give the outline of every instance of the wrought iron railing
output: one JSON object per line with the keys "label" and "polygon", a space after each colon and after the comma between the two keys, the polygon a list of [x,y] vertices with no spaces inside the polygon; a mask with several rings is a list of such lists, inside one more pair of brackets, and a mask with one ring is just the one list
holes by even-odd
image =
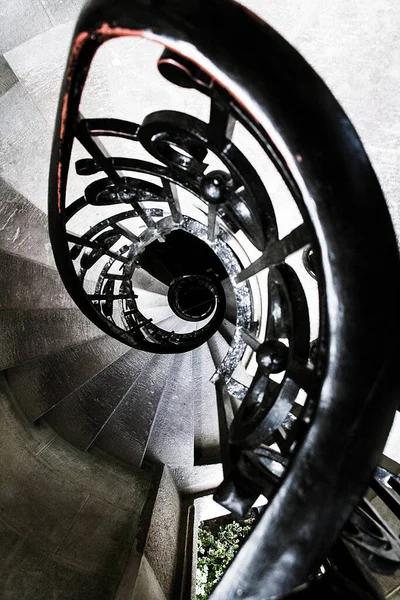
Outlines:
{"label": "wrought iron railing", "polygon": [[[234,513],[244,515],[261,492],[268,498],[268,508],[213,595],[212,599],[308,597],[381,598],[381,592],[366,570],[393,571],[400,565],[400,549],[397,538],[363,496],[369,484],[399,517],[399,482],[395,474],[382,479],[382,471],[375,471],[398,404],[393,366],[399,323],[399,290],[393,279],[399,268],[397,245],[383,195],[357,134],[340,106],[315,72],[274,30],[236,3],[224,1],[138,0],[94,0],[85,7],[76,27],[59,107],[50,179],[50,233],[57,265],[66,287],[82,311],[105,332],[136,348],[159,353],[183,352],[200,346],[221,327],[229,303],[235,306],[229,349],[214,377],[219,413],[224,480],[214,498]],[[148,115],[140,125],[117,119],[84,118],[79,112],[80,99],[92,58],[101,44],[118,36],[139,36],[164,45],[158,64],[161,75],[178,86],[193,88],[210,99],[209,122],[180,112],[163,110]],[[263,180],[232,138],[237,122],[257,141],[284,181],[302,216],[302,223],[285,236],[279,236],[274,208]],[[184,332],[170,331],[146,315],[134,280],[143,272],[165,286],[172,311],[189,325]],[[76,172],[82,179],[100,173],[78,199],[65,203],[72,146],[76,138],[91,157],[76,160]],[[300,250],[304,275],[314,281],[318,295],[319,330],[316,340],[310,334],[310,311],[302,276],[289,262]],[[110,137],[127,139],[145,149],[156,162],[107,154],[99,138]],[[235,377],[235,370],[245,355],[255,357],[257,370],[249,386]],[[240,231],[258,258],[246,261],[232,241]],[[182,206],[178,195],[183,188],[199,203],[195,211]],[[216,156],[224,168],[208,170],[208,156]],[[256,306],[268,299],[267,323]],[[113,209],[99,220],[96,209]],[[268,270],[265,290],[260,276]],[[321,564],[326,574],[315,577]],[[157,185],[144,176],[156,177]]]}

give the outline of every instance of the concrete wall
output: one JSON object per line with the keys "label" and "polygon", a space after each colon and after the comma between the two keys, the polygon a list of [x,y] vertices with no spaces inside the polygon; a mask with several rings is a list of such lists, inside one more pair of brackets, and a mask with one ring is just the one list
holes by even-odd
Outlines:
{"label": "concrete wall", "polygon": [[132,600],[167,600],[152,568],[145,556],[143,556],[141,562],[137,580]]}
{"label": "concrete wall", "polygon": [[108,600],[114,597],[115,591],[124,571],[129,551],[135,538],[141,513],[150,490],[152,475],[149,470],[134,471],[107,457],[84,454],[63,441],[47,426],[29,424],[15,406],[2,376],[0,380],[0,460],[1,468],[0,503],[0,598],[10,600]]}
{"label": "concrete wall", "polygon": [[181,529],[181,499],[168,468],[164,469],[152,515],[146,543],[144,550],[144,554],[157,579],[164,594],[168,599],[173,598],[176,588],[179,584],[180,577],[178,561],[178,554],[184,543],[183,535]]}

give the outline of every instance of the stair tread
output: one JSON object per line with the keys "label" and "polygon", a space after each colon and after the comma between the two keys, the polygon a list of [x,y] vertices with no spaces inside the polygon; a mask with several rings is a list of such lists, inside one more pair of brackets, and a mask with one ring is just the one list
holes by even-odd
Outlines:
{"label": "stair tread", "polygon": [[177,333],[187,333],[190,331],[194,331],[195,329],[194,323],[191,324],[191,326],[188,326],[188,322],[183,320],[173,313],[171,315],[165,318],[158,322],[159,327],[168,331],[174,331]]}
{"label": "stair tread", "polygon": [[34,421],[69,394],[81,386],[128,351],[129,347],[106,335],[101,335],[97,338],[66,348],[59,351],[14,367],[6,371],[7,380],[16,398],[29,420]]}
{"label": "stair tread", "polygon": [[0,259],[2,268],[0,270],[0,310],[8,309],[19,310],[46,308],[76,308],[75,304],[67,292],[62,282],[59,274],[56,270],[23,257],[8,253],[0,250]]}
{"label": "stair tread", "polygon": [[[131,386],[133,381],[146,367],[153,355],[133,349],[129,351],[98,374],[93,377],[85,384],[70,394],[45,414],[44,418],[60,435],[79,448],[85,450],[90,446],[93,440]],[[129,435],[129,430],[124,430],[125,435]]]}
{"label": "stair tread", "polygon": [[9,183],[0,176],[0,220],[1,224],[0,249],[55,268],[55,266],[48,234],[47,218],[44,212],[32,204]]}
{"label": "stair tread", "polygon": [[157,306],[149,307],[143,310],[143,315],[147,318],[152,318],[154,324],[159,324],[168,319],[173,315],[172,310],[167,304],[163,306]]}
{"label": "stair tread", "polygon": [[165,297],[168,292],[168,286],[161,282],[143,269],[139,268],[135,270],[132,282],[133,287],[134,291],[142,289],[148,292],[151,292],[159,294]]}
{"label": "stair tread", "polygon": [[11,185],[36,206],[45,212],[47,207],[49,159],[51,152],[51,130],[24,86],[19,81],[1,98],[2,112],[7,118],[0,119],[0,154],[2,171],[6,176]]}
{"label": "stair tread", "polygon": [[173,355],[154,355],[135,381],[131,381],[131,385],[120,401],[117,408],[99,433],[94,441],[95,446],[135,466],[140,466],[147,446],[149,436],[163,391],[165,378],[169,374],[173,360]]}
{"label": "stair tread", "polygon": [[215,386],[210,380],[215,372],[215,366],[209,349],[207,345],[203,345],[192,352],[192,376],[193,386],[197,391],[196,401],[194,403],[194,449],[196,461],[207,462],[213,462],[220,457],[219,444],[219,436],[218,415]]}
{"label": "stair tread", "polygon": [[[5,6],[2,16],[2,30],[0,52],[4,53],[15,47],[20,45],[34,36],[36,36],[52,26],[52,22],[43,6],[34,2],[30,2],[19,5],[10,7],[8,11]],[[17,28],[15,21],[18,15],[19,26]]]}
{"label": "stair tread", "polygon": [[[72,588],[83,577],[88,583],[79,589],[85,599],[109,598],[111,592],[103,579],[107,594],[97,585],[93,586],[93,579],[106,568],[107,575],[112,579],[118,571],[118,580],[122,575],[127,553],[133,542],[136,525],[146,500],[151,474],[143,471],[135,473],[103,455],[102,460],[80,453],[57,437],[56,448],[50,450],[45,437],[40,450],[36,440],[41,439],[42,430],[25,423],[13,401],[4,381],[0,381],[0,448],[2,471],[0,491],[2,557],[17,557],[16,568],[1,573],[1,598],[61,598],[76,598],[76,588]],[[21,577],[21,585],[15,586],[15,576]],[[26,571],[27,564],[31,571]]]}
{"label": "stair tread", "polygon": [[141,309],[142,306],[147,308],[160,307],[164,307],[169,306],[168,299],[166,294],[160,294],[156,292],[147,290],[140,289],[136,289],[135,292],[138,296],[137,301],[138,308]]}
{"label": "stair tread", "polygon": [[[44,31],[44,28],[35,36],[7,52],[7,59],[14,72],[23,84],[29,95],[40,112],[42,117],[50,127],[54,126],[56,116],[57,104],[56,100],[58,96],[68,52],[69,42],[72,36],[74,24],[71,16],[71,21]],[[55,3],[51,0],[44,0],[46,14],[54,13],[56,8],[72,7],[75,2],[61,3]]]}
{"label": "stair tread", "polygon": [[172,367],[167,377],[160,401],[159,409],[156,415],[149,438],[145,458],[154,462],[161,462],[168,465],[194,465],[194,439],[193,432],[194,424],[193,420],[194,410],[194,404],[197,399],[197,390],[193,387],[192,372],[192,361],[191,352],[174,355]]}
{"label": "stair tread", "polygon": [[0,310],[0,346],[2,350],[0,358],[0,371],[53,352],[80,342],[86,340],[92,339],[99,336],[100,330],[87,319],[79,309],[62,308],[62,309],[14,310]]}

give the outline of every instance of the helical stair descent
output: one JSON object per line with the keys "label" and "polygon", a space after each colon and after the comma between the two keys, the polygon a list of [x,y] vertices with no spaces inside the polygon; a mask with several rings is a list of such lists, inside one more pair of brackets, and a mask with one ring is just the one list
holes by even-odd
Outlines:
{"label": "helical stair descent", "polygon": [[[398,405],[398,392],[394,369],[399,318],[399,288],[392,275],[400,269],[397,244],[382,192],[355,130],[325,85],[300,55],[271,28],[234,2],[177,2],[91,0],[81,12],[73,38],[58,111],[51,162],[49,197],[49,232],[56,265],[73,304],[50,267],[30,254],[30,246],[42,245],[46,234],[37,226],[23,256],[2,252],[8,272],[27,274],[41,285],[24,296],[17,281],[7,282],[3,314],[7,350],[3,366],[9,388],[29,421],[56,433],[75,448],[146,471],[156,465],[185,468],[222,462],[223,480],[214,492],[214,500],[237,516],[244,516],[261,494],[269,500],[265,512],[211,598],[217,600],[232,598],[383,598],[381,590],[369,572],[393,574],[400,564],[400,546],[396,535],[365,496],[369,485],[398,519],[400,515],[399,474],[377,466]],[[168,106],[158,97],[159,108],[135,122],[135,102],[130,117],[89,114],[83,86],[91,87],[91,64],[108,44],[129,42],[131,37],[152,41],[159,75],[177,97],[188,92],[201,96],[210,109],[207,118]],[[164,597],[189,598],[178,582]],[[268,180],[277,181],[283,202],[277,201]],[[382,297],[390,330],[381,330]],[[382,240],[379,255],[371,241],[375,236]],[[246,44],[238,51],[237,40],[245,34]],[[29,306],[30,320],[20,317]],[[316,576],[322,564],[325,575]]]}

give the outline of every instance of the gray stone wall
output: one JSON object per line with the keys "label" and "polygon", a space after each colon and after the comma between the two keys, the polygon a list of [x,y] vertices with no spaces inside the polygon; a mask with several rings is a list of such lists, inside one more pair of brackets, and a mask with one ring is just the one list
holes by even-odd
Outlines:
{"label": "gray stone wall", "polygon": [[183,546],[184,540],[180,539],[181,529],[181,500],[168,468],[165,468],[161,480],[153,511],[144,554],[156,577],[167,599],[172,598],[176,581],[177,562],[179,547]]}
{"label": "gray stone wall", "polygon": [[14,404],[2,376],[0,382],[0,454],[1,474],[0,497],[0,597],[9,600],[111,600],[123,574],[129,551],[135,538],[141,512],[149,492],[152,474],[146,470],[134,471],[107,457],[84,454],[60,439],[49,427],[29,424]]}

